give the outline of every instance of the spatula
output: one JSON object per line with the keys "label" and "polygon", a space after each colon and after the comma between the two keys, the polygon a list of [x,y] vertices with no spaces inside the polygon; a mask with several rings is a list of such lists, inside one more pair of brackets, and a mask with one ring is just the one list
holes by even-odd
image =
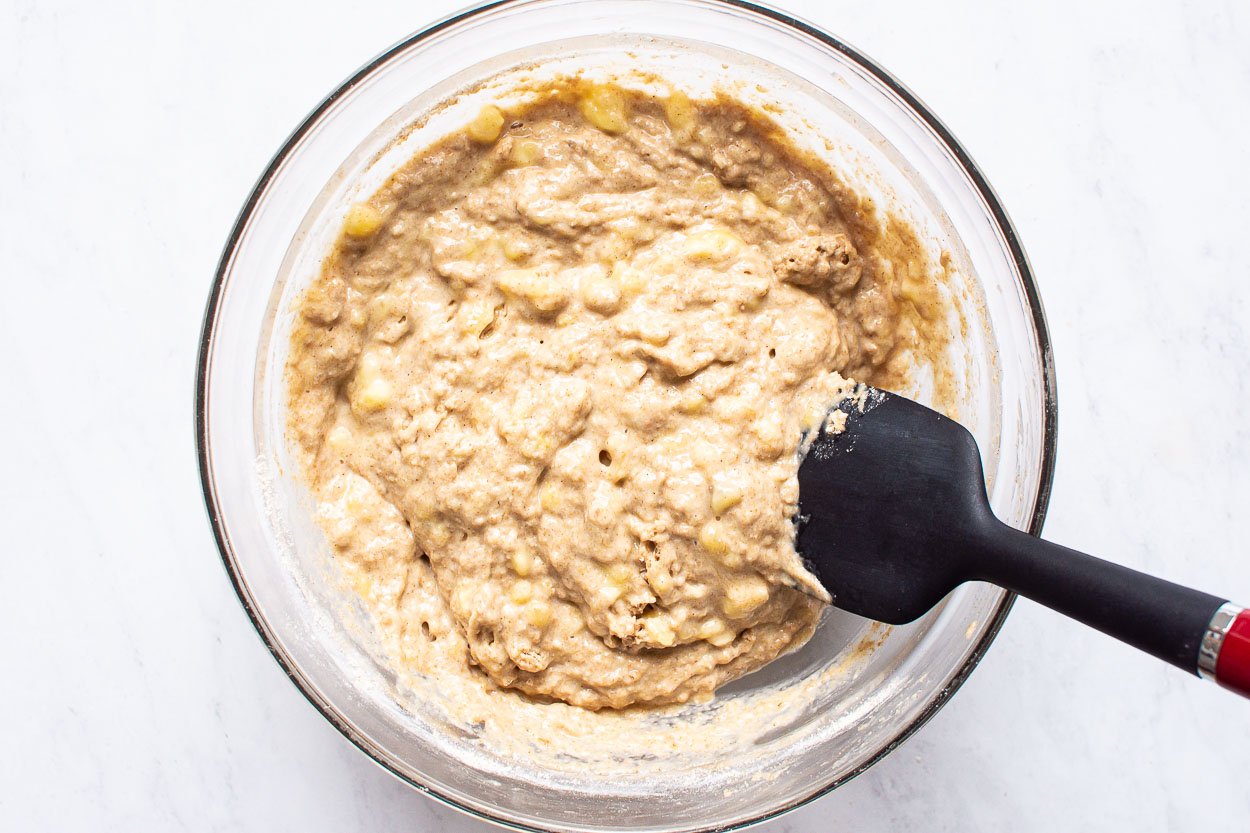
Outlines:
{"label": "spatula", "polygon": [[1222,598],[1178,585],[1039,539],[997,520],[988,502],[979,449],[972,435],[958,423],[909,399],[864,386],[837,407],[823,428],[813,436],[799,470],[800,504],[796,546],[839,608],[886,623],[903,624],[922,616],[964,581],[984,581],[1005,587],[1192,673],[1250,697],[1250,612]]}

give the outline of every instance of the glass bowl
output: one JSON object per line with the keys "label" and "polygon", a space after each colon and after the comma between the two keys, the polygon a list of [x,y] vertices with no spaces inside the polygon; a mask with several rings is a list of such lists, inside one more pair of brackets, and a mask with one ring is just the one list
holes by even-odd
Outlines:
{"label": "glass bowl", "polygon": [[[739,97],[764,105],[811,151],[824,156],[859,188],[915,225],[935,262],[945,263],[962,333],[949,358],[958,378],[958,397],[949,409],[976,434],[984,455],[992,504],[1001,519],[1037,534],[1045,515],[1055,456],[1055,382],[1043,312],[1027,261],[1005,212],[965,151],[914,96],[866,57],[824,32],[774,10],[730,0],[519,0],[485,5],[448,18],[386,50],[325,99],[281,148],[246,202],[223,253],[206,312],[197,385],[197,441],[205,499],[220,550],[239,597],[270,652],[313,705],[362,751],[406,782],[460,809],[521,830],[717,831],[760,821],[801,805],[860,774],[918,729],[956,690],[988,647],[1011,606],[1012,594],[976,582],[961,587],[926,617],[906,627],[888,628],[831,609],[806,647],[723,689],[713,701],[652,713],[591,713],[508,695],[490,720],[472,718],[465,696],[440,680],[400,680],[379,655],[362,612],[339,582],[284,439],[284,365],[295,300],[317,271],[350,203],[369,194],[421,145],[462,123],[500,88],[484,81],[502,72],[533,78],[575,70],[646,79],[650,72],[689,90],[731,87]],[[931,396],[921,371],[909,395]]]}

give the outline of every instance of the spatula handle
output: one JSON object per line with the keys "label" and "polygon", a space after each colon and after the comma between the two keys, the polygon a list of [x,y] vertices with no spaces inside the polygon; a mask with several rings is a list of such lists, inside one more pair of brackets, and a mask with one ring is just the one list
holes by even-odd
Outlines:
{"label": "spatula handle", "polygon": [[1221,598],[1141,573],[1020,532],[988,517],[972,543],[977,555],[973,578],[999,584],[1136,647],[1185,670],[1216,682],[1250,698],[1250,612]]}

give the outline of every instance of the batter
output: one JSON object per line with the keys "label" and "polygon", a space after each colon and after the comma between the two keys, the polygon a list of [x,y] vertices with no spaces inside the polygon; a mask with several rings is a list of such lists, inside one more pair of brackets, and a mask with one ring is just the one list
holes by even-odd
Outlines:
{"label": "batter", "polygon": [[799,442],[857,379],[889,387],[946,338],[931,324],[939,293],[911,277],[921,248],[905,231],[878,227],[874,210],[825,169],[793,148],[772,121],[729,98],[648,97],[617,87],[569,78],[509,113],[489,105],[465,128],[417,155],[368,200],[350,209],[339,242],[301,303],[288,365],[289,429],[338,561],[369,610],[394,662],[426,674],[484,674],[491,685],[593,709],[686,702],[804,643],[813,631],[825,594],[793,550]]}

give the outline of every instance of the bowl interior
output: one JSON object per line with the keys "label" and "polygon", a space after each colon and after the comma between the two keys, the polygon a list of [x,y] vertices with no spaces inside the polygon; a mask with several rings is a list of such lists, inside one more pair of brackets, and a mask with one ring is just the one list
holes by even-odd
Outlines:
{"label": "bowl interior", "polygon": [[[984,453],[993,507],[1002,519],[1024,529],[1039,523],[1048,485],[1053,385],[1031,281],[999,207],[945,133],[865,58],[764,12],[722,3],[687,0],[558,2],[540,0],[497,6],[445,22],[403,43],[366,68],[317,111],[284,148],[248,203],[225,255],[206,323],[201,385],[201,460],[211,513],[227,565],[260,632],[301,689],[353,741],[394,773],[456,805],[513,825],[543,829],[695,830],[752,821],[796,805],[862,770],[925,719],[963,678],[1000,623],[1010,599],[995,587],[967,584],[916,624],[892,629],[830,610],[806,647],[723,689],[714,701],[655,713],[600,713],[506,696],[503,701],[454,682],[397,676],[379,655],[362,611],[339,581],[283,435],[285,398],[282,374],[296,299],[316,274],[350,203],[369,194],[416,151],[524,82],[575,72],[600,73],[639,87],[665,82],[697,94],[719,88],[762,105],[858,188],[920,229],[934,265],[942,263],[962,336],[949,357],[959,385],[949,409],[975,433]],[[912,396],[929,399],[934,392],[925,368],[917,368]]]}

